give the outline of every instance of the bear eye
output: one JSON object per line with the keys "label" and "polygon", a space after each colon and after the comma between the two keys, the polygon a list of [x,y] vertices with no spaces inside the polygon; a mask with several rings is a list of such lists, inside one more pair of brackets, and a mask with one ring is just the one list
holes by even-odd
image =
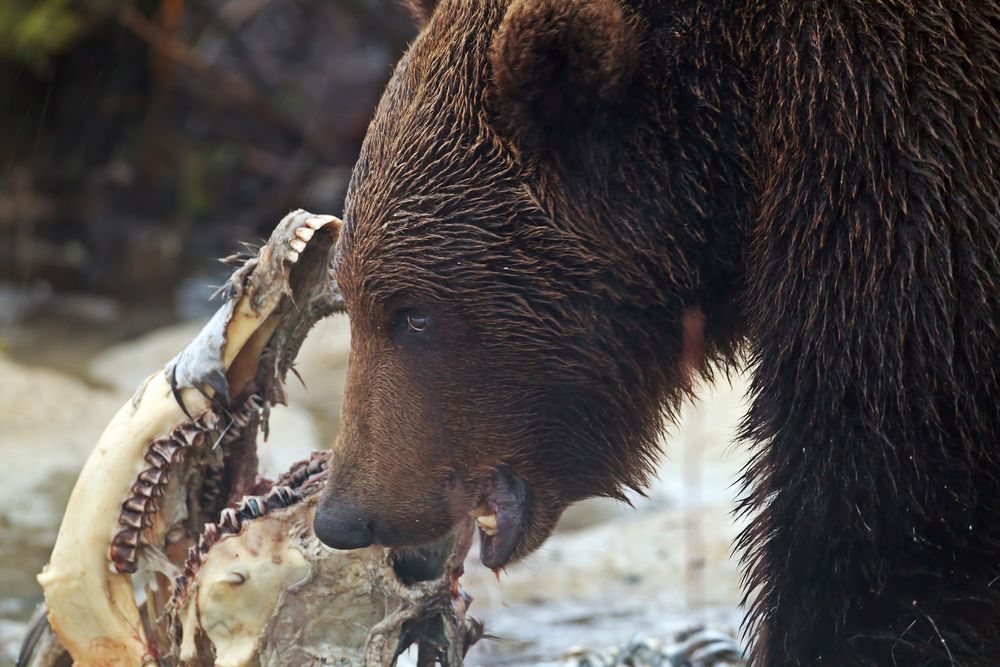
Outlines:
{"label": "bear eye", "polygon": [[421,333],[425,331],[429,324],[429,319],[424,315],[417,313],[410,313],[406,315],[406,324],[409,331],[413,333]]}

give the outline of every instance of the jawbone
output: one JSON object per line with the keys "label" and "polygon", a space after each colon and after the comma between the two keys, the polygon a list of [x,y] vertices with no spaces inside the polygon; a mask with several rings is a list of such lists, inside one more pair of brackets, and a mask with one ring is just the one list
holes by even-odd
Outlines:
{"label": "jawbone", "polygon": [[[414,638],[408,628],[429,614],[444,619],[435,638],[456,665],[478,632],[465,626],[466,597],[459,595],[456,581],[473,533],[470,520],[448,535],[448,557],[437,580],[404,586],[395,572],[393,556],[381,548],[344,554],[323,549],[311,532],[315,496],[324,476],[324,455],[316,455],[274,482],[257,478],[256,443],[258,428],[266,429],[270,405],[286,402],[282,383],[308,330],[316,321],[343,308],[329,270],[330,254],[341,224],[336,218],[296,211],[285,217],[256,256],[230,258],[241,263],[226,287],[227,300],[201,333],[164,369],[149,377],[109,424],[76,481],[49,563],[37,579],[43,587],[49,625],[77,666],[154,664],[166,652],[188,664],[200,664],[213,655],[219,665],[253,664],[266,651],[315,651],[320,647],[302,645],[326,636],[323,651],[351,654],[364,664],[387,664]],[[282,624],[281,618],[299,618],[296,624]],[[348,629],[337,635],[337,618]],[[335,604],[336,590],[342,593],[343,605]]]}

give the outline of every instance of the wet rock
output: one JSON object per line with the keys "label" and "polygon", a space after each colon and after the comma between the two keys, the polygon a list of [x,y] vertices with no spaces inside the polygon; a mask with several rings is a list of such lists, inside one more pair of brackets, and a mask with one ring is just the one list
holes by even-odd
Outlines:
{"label": "wet rock", "polygon": [[288,382],[289,404],[306,407],[327,419],[339,420],[350,347],[350,326],[345,314],[321,320],[313,329],[304,343],[297,358],[295,367],[302,378],[302,383],[290,376]]}
{"label": "wet rock", "polygon": [[111,346],[96,355],[89,364],[89,374],[95,382],[131,394],[151,373],[160,368],[177,354],[202,328],[204,321],[196,320],[176,324],[158,329],[125,342]]}
{"label": "wet rock", "polygon": [[0,491],[0,665],[12,664],[28,617],[42,594],[34,578],[48,558],[74,479],[107,423],[128,396],[94,388],[76,379],[57,372],[23,366],[0,356],[0,460],[2,464]]}
{"label": "wet rock", "polygon": [[0,516],[14,524],[48,527],[58,524],[69,489],[65,488],[82,465],[107,423],[128,396],[93,388],[80,381],[53,371],[26,367],[0,357],[0,404],[3,408],[3,427],[0,431],[0,456],[3,460],[4,482],[0,487]]}
{"label": "wet rock", "polygon": [[261,475],[273,479],[287,471],[292,464],[308,458],[312,452],[323,448],[315,422],[307,411],[294,407],[278,406],[270,414],[270,436],[266,442],[261,442],[258,447],[259,469]]}

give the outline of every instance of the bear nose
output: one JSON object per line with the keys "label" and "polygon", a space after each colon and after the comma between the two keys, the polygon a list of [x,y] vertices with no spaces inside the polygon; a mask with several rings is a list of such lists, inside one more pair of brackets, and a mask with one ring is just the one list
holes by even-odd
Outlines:
{"label": "bear nose", "polygon": [[356,549],[371,546],[374,540],[372,527],[373,521],[350,503],[327,496],[322,498],[316,509],[313,522],[314,533],[321,542],[330,547],[345,550]]}

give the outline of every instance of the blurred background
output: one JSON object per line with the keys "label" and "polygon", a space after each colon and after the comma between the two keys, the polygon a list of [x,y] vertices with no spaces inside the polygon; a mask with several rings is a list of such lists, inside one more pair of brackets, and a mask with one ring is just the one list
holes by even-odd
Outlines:
{"label": "blurred background", "polygon": [[[396,59],[415,32],[410,19],[394,0],[0,0],[0,281],[0,326],[31,319],[42,311],[114,321],[119,332],[126,317],[134,328],[196,315],[205,308],[206,284],[222,274],[210,258],[229,252],[236,241],[265,237],[278,219],[291,208],[339,212],[350,171],[375,103]],[[21,340],[8,334],[8,347],[16,350]]]}
{"label": "blurred background", "polygon": [[[41,597],[34,576],[46,562],[72,482],[104,426],[141,380],[181,349],[215,307],[208,297],[228,273],[214,258],[231,253],[241,241],[261,241],[288,210],[300,207],[318,213],[340,213],[349,175],[371,114],[394,63],[415,33],[410,16],[391,0],[0,0],[0,666],[12,665],[26,620]],[[472,556],[464,582],[476,598],[472,609],[500,639],[478,647],[469,664],[536,664],[557,659],[576,645],[598,648],[621,644],[638,635],[668,639],[678,630],[705,623],[734,631],[740,622],[738,566],[727,552],[739,526],[731,516],[735,477],[747,456],[730,445],[742,407],[744,380],[738,377],[703,391],[668,438],[662,475],[646,498],[635,498],[635,509],[608,501],[586,502],[567,513],[558,533],[541,551],[497,580]],[[298,365],[310,389],[294,391],[290,408],[277,411],[264,465],[279,469],[310,450],[326,447],[335,435],[349,338],[344,321],[324,322],[306,344]]]}

